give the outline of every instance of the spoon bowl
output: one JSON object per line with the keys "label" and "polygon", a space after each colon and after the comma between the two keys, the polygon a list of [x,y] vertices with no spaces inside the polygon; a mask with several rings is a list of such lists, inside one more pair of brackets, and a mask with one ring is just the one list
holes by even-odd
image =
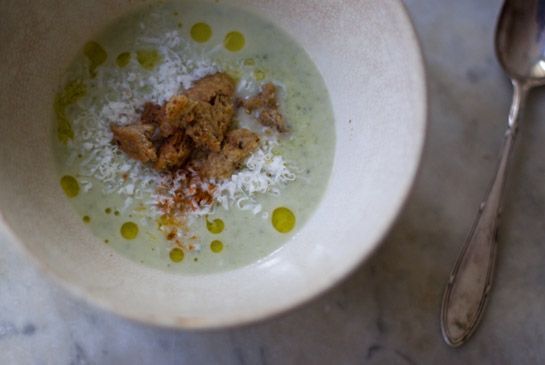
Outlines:
{"label": "spoon bowl", "polygon": [[545,84],[545,0],[507,0],[504,5],[498,23],[495,41],[495,47],[498,60],[504,70],[511,79],[533,86]]}

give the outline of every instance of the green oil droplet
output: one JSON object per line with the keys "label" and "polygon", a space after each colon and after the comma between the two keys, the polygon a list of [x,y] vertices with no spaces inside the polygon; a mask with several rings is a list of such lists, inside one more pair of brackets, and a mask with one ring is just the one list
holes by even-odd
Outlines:
{"label": "green oil droplet", "polygon": [[69,175],[66,175],[61,178],[60,183],[61,186],[64,192],[69,198],[73,198],[77,196],[79,193],[80,189],[78,181],[74,177]]}
{"label": "green oil droplet", "polygon": [[252,58],[246,58],[243,63],[244,63],[245,66],[255,66],[255,64],[256,64],[254,59]]}
{"label": "green oil droplet", "polygon": [[63,106],[67,106],[73,104],[86,94],[87,88],[83,81],[77,79],[71,81],[66,84],[63,90],[59,95],[59,103]]}
{"label": "green oil droplet", "polygon": [[272,216],[272,224],[275,229],[281,233],[287,233],[291,231],[295,227],[296,219],[294,213],[290,209],[283,207],[279,207],[274,210]]}
{"label": "green oil droplet", "polygon": [[114,210],[114,215],[117,216],[121,215],[120,214],[120,213],[117,209],[115,212]]}
{"label": "green oil droplet", "polygon": [[254,78],[259,81],[264,80],[266,75],[265,72],[262,70],[255,70],[254,73]]}
{"label": "green oil droplet", "polygon": [[215,253],[220,253],[223,249],[223,242],[219,241],[220,240],[215,240],[211,242],[210,247],[211,251]]}
{"label": "green oil droplet", "polygon": [[133,222],[125,222],[121,227],[120,231],[123,238],[130,240],[134,239],[138,236],[139,229],[137,224]]}
{"label": "green oil droplet", "polygon": [[212,35],[212,31],[211,27],[207,24],[202,22],[194,24],[191,28],[190,33],[192,39],[196,42],[200,43],[204,43],[208,41],[211,37]]}
{"label": "green oil droplet", "polygon": [[237,31],[232,31],[227,34],[224,40],[224,47],[228,50],[232,52],[237,52],[244,48],[245,42],[245,38],[243,34]]}
{"label": "green oil droplet", "polygon": [[82,219],[84,223],[88,223],[87,224],[91,222],[91,217],[86,215],[85,215]]}
{"label": "green oil droplet", "polygon": [[104,241],[105,244],[108,244],[109,242],[108,238],[107,240],[106,238]]}
{"label": "green oil droplet", "polygon": [[160,56],[157,50],[151,49],[149,50],[139,50],[136,52],[137,60],[141,67],[147,70],[152,70],[158,64],[160,60]]}
{"label": "green oil droplet", "polygon": [[210,220],[206,219],[206,226],[209,232],[213,234],[217,234],[221,233],[224,229],[224,224],[223,220],[219,219],[215,219],[212,221],[208,221]]}
{"label": "green oil droplet", "polygon": [[129,52],[123,52],[118,55],[116,59],[116,65],[121,68],[123,68],[127,66],[130,62],[131,57],[131,53]]}
{"label": "green oil droplet", "polygon": [[54,109],[57,121],[57,137],[61,143],[66,144],[69,140],[74,138],[74,133],[70,122],[66,114],[66,107],[74,103],[86,94],[86,85],[80,80],[74,80],[67,83],[62,91],[57,94],[54,101]]}
{"label": "green oil droplet", "polygon": [[176,263],[181,262],[184,258],[185,255],[182,249],[178,248],[173,248],[170,252],[169,254],[170,260]]}
{"label": "green oil droplet", "polygon": [[112,209],[110,208],[106,208],[105,211],[106,214],[110,214],[112,211]]}
{"label": "green oil droplet", "polygon": [[83,51],[85,56],[89,59],[90,63],[89,70],[91,77],[95,78],[96,74],[96,69],[101,65],[106,62],[107,58],[107,53],[101,45],[94,41],[89,41],[84,45],[84,49]]}

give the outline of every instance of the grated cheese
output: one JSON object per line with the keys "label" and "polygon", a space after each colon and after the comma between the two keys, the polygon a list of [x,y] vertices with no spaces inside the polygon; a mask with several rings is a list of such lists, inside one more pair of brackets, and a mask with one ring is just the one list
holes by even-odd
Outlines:
{"label": "grated cheese", "polygon": [[280,186],[284,185],[296,179],[295,174],[290,171],[282,156],[278,156],[273,154],[272,150],[278,143],[274,136],[262,142],[260,148],[248,158],[243,169],[233,175],[228,179],[219,182],[214,197],[217,203],[227,210],[233,205],[243,210],[248,210],[255,214],[260,213],[262,208],[255,198],[256,194],[264,194],[269,193],[275,195],[280,195]]}
{"label": "grated cheese", "polygon": [[[162,62],[152,71],[142,72],[134,57],[126,68],[120,69],[114,66],[101,68],[96,78],[89,81],[88,94],[68,110],[76,137],[69,144],[70,154],[69,161],[78,166],[81,184],[84,191],[101,188],[105,194],[116,193],[126,198],[123,210],[129,209],[139,202],[147,206],[152,214],[160,215],[157,204],[161,199],[172,197],[182,181],[180,176],[168,191],[158,192],[158,187],[165,183],[169,177],[161,175],[153,169],[127,157],[112,141],[113,136],[109,126],[113,123],[124,125],[137,121],[142,104],[148,101],[162,104],[170,97],[191,86],[193,82],[205,76],[219,71],[220,67],[210,57],[216,50],[212,50],[207,54],[200,54],[175,31],[171,31],[159,38],[153,37],[142,37],[137,40],[136,47],[153,47],[159,51]],[[279,143],[273,135],[262,138],[260,148],[249,157],[242,169],[226,180],[209,182],[216,186],[212,196],[215,204],[195,207],[192,214],[196,217],[212,213],[216,204],[227,210],[233,207],[258,214],[263,210],[257,199],[259,194],[280,194],[283,185],[295,180],[296,176],[282,156],[275,155],[272,150]],[[249,72],[241,77],[237,90],[239,96],[244,97],[256,92],[259,86]],[[93,179],[98,180],[100,186],[92,183]]]}

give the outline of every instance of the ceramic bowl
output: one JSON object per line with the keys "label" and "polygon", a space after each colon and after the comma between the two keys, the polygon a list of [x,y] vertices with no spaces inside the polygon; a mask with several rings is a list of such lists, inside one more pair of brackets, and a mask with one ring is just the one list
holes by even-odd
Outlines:
{"label": "ceramic bowl", "polygon": [[111,22],[147,2],[131,0],[64,1],[45,0],[41,1],[0,1],[0,41],[2,52],[0,79],[0,229],[46,272],[79,296],[105,309],[135,320],[157,325],[186,328],[207,328],[242,324],[267,317],[294,307],[324,292],[361,264],[379,244],[393,223],[409,193],[418,167],[425,134],[426,118],[426,89],[423,63],[416,36],[406,11],[400,0],[277,0],[223,0],[268,18],[291,35],[309,53],[325,80],[333,105],[337,140],[332,174],[325,194],[313,216],[284,247],[257,263],[231,271],[206,275],[184,276],[147,268],[126,259],[99,242],[81,222],[60,189],[49,138],[53,124],[52,100],[61,75],[84,42]]}

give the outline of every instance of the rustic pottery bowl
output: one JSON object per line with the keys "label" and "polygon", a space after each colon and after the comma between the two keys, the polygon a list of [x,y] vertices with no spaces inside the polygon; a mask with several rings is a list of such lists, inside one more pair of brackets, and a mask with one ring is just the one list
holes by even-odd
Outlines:
{"label": "rustic pottery bowl", "polygon": [[129,318],[156,325],[186,328],[207,328],[242,324],[279,313],[306,301],[325,291],[362,263],[380,243],[394,221],[409,193],[418,167],[425,134],[426,118],[426,92],[423,62],[416,37],[407,13],[400,0],[284,0],[221,0],[247,9],[271,20],[290,34],[305,48],[321,72],[330,93],[335,116],[337,142],[333,169],[327,190],[315,214],[282,249],[254,264],[227,272],[205,275],[182,276],[141,266],[113,252],[107,245],[101,244],[81,222],[60,189],[49,140],[53,121],[52,100],[61,74],[85,41],[113,20],[148,2],[131,0],[60,1],[0,1],[0,43],[2,58],[0,77],[0,230],[6,238],[18,246],[46,272],[75,294],[103,308]]}

